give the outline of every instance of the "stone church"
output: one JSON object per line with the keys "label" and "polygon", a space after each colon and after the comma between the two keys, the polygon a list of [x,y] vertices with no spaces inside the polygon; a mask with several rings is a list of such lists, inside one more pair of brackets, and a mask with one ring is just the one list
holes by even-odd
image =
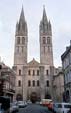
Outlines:
{"label": "stone church", "polygon": [[39,100],[45,98],[52,98],[52,78],[53,70],[52,72],[53,62],[53,55],[52,38],[52,29],[50,21],[48,21],[45,9],[45,6],[43,9],[43,13],[42,18],[40,22],[39,29],[39,36],[40,52],[40,62],[36,61],[33,57],[32,61],[28,62],[27,62],[28,42],[28,29],[27,22],[24,15],[24,11],[23,8],[22,8],[19,21],[17,22],[16,27],[15,39],[14,56],[14,64],[13,69],[15,70],[16,74],[16,99],[19,100],[28,100],[32,92],[36,92]]}

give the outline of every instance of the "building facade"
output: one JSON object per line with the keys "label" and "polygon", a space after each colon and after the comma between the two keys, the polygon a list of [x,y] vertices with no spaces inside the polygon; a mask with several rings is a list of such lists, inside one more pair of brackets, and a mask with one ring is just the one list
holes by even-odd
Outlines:
{"label": "building facade", "polygon": [[66,47],[66,51],[62,54],[61,59],[62,59],[62,63],[64,75],[64,83],[65,97],[66,97],[65,100],[67,102],[71,102],[71,40],[70,42],[70,46]]}
{"label": "building facade", "polygon": [[43,14],[42,18],[40,22],[39,29],[39,36],[40,52],[40,62],[37,62],[33,57],[33,60],[29,62],[27,62],[27,57],[28,47],[27,49],[28,43],[28,29],[26,20],[24,14],[23,7],[21,13],[20,18],[16,25],[15,41],[14,56],[14,64],[13,69],[15,70],[16,74],[16,99],[19,100],[23,100],[21,99],[25,100],[29,99],[31,91],[32,92],[36,92],[38,96],[38,99],[49,98],[53,97],[52,96],[52,84],[51,80],[52,80],[53,71],[51,71],[51,68],[54,67],[53,62],[53,54],[52,37],[52,29],[50,21],[48,21],[46,13],[45,8],[43,8]]}
{"label": "building facade", "polygon": [[4,64],[5,63],[0,62],[0,96],[6,96],[10,97],[11,101],[13,101],[15,96],[15,76],[16,76],[14,71],[9,67]]}
{"label": "building facade", "polygon": [[54,97],[54,101],[57,102],[62,102],[63,100],[64,86],[64,76],[63,72],[62,67],[57,67],[59,68],[55,68],[55,73],[53,77],[53,90],[54,94],[53,92]]}

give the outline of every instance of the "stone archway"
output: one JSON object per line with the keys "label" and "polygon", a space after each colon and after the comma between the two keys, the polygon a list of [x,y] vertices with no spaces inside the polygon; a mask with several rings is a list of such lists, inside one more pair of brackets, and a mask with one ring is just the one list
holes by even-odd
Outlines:
{"label": "stone archway", "polygon": [[22,101],[23,99],[22,95],[21,94],[17,94],[16,97],[17,102],[18,101]]}
{"label": "stone archway", "polygon": [[51,95],[47,92],[45,95],[45,99],[51,99]]}

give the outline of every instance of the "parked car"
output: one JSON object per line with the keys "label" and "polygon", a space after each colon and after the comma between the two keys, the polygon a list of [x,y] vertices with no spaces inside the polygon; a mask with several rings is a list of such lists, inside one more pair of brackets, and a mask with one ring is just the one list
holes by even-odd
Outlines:
{"label": "parked car", "polygon": [[71,103],[54,103],[53,106],[54,110],[58,113],[67,113],[68,111],[71,107]]}
{"label": "parked car", "polygon": [[28,99],[27,104],[31,104],[33,103],[29,100]]}
{"label": "parked car", "polygon": [[18,107],[17,103],[10,103],[10,113],[18,112],[19,110],[19,105]]}
{"label": "parked car", "polygon": [[23,108],[27,106],[27,102],[23,101],[18,101],[18,104],[19,108]]}
{"label": "parked car", "polygon": [[53,101],[50,99],[42,99],[40,103],[40,104],[49,108],[49,109],[53,109]]}

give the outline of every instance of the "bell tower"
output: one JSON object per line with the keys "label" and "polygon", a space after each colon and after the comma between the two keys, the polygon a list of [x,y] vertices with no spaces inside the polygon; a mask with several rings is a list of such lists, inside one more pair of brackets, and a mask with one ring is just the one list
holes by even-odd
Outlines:
{"label": "bell tower", "polygon": [[17,21],[16,27],[15,40],[15,44],[14,57],[14,65],[23,65],[27,63],[27,50],[28,36],[27,25],[24,14],[23,7],[22,8],[20,18],[18,23]]}
{"label": "bell tower", "polygon": [[40,42],[40,62],[41,64],[53,66],[53,56],[52,43],[52,30],[50,21],[48,21],[46,14],[45,7],[43,7],[43,12],[42,21],[41,19],[39,28]]}
{"label": "bell tower", "polygon": [[15,93],[17,101],[19,98],[19,100],[23,100],[23,95],[27,95],[25,93],[27,92],[23,93],[23,92],[25,88],[24,83],[25,83],[24,80],[25,79],[24,76],[24,70],[23,72],[24,67],[27,63],[27,53],[28,39],[28,32],[27,25],[24,14],[23,8],[22,6],[21,15],[20,13],[20,18],[16,25],[15,40],[14,56],[14,67],[13,67],[16,73],[16,82],[15,80],[16,84],[16,95]]}

